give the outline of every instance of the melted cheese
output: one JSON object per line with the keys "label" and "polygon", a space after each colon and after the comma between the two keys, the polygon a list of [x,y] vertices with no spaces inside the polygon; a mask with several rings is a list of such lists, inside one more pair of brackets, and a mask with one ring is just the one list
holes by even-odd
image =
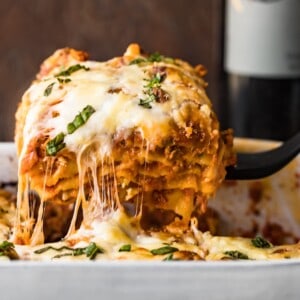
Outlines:
{"label": "melted cheese", "polygon": [[[275,246],[266,249],[253,246],[251,239],[235,237],[228,237],[212,236],[209,232],[203,233],[195,228],[196,224],[192,222],[191,229],[179,237],[164,232],[140,233],[137,229],[139,221],[135,218],[130,218],[120,210],[115,211],[108,219],[99,223],[95,221],[89,229],[82,228],[63,241],[34,246],[28,246],[16,245],[15,248],[20,258],[24,260],[45,261],[56,261],[60,260],[75,261],[90,260],[86,255],[71,255],[72,251],[68,249],[54,250],[64,247],[76,249],[87,247],[92,241],[104,251],[96,256],[94,260],[167,260],[222,260],[235,259],[227,254],[229,252],[238,252],[246,256],[251,260],[268,260],[294,258],[300,258],[300,244]],[[176,248],[176,251],[159,255],[152,254],[152,250],[162,248],[168,246]],[[131,245],[130,251],[120,251],[120,248],[125,245]],[[54,247],[42,253],[35,252],[49,247]],[[1,257],[1,259],[9,259],[6,257]]]}
{"label": "melted cheese", "polygon": [[[110,155],[112,136],[117,132],[139,128],[144,138],[151,143],[153,136],[156,140],[158,136],[167,136],[170,130],[169,121],[174,118],[173,114],[177,113],[179,106],[186,95],[181,92],[176,92],[175,85],[167,79],[162,83],[162,88],[171,93],[171,101],[161,104],[151,103],[153,109],[146,109],[139,105],[139,101],[145,97],[144,92],[149,67],[142,68],[136,65],[123,66],[119,68],[112,68],[106,63],[88,61],[81,64],[91,69],[87,71],[83,70],[76,72],[70,76],[71,81],[61,88],[55,77],[33,83],[26,95],[31,100],[31,107],[27,116],[24,131],[24,136],[28,142],[45,129],[50,129],[50,138],[54,138],[59,133],[66,132],[67,124],[73,121],[74,117],[88,104],[94,107],[96,111],[85,125],[79,128],[72,134],[65,137],[66,146],[71,152],[79,153],[84,145],[89,145],[94,141],[103,141],[100,150],[101,155]],[[41,101],[41,97],[46,89],[52,82],[56,82],[50,94],[45,101]],[[208,103],[204,103],[200,111],[208,115],[212,112]],[[54,118],[50,116],[55,112],[60,114]],[[114,89],[120,89],[120,92],[109,92]],[[49,108],[51,101],[55,104]]]}

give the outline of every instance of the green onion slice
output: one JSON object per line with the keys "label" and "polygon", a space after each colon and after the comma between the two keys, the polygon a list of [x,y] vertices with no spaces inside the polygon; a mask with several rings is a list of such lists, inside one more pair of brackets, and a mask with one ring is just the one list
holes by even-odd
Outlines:
{"label": "green onion slice", "polygon": [[232,251],[225,251],[224,254],[234,259],[244,259],[246,260],[250,258],[245,254],[239,251],[235,250],[230,250]]}
{"label": "green onion slice", "polygon": [[262,237],[260,236],[256,236],[255,238],[251,240],[252,245],[258,248],[271,248],[272,246],[272,244]]}
{"label": "green onion slice", "polygon": [[47,143],[46,148],[46,153],[48,156],[52,156],[56,155],[58,151],[59,151],[65,147],[64,139],[65,135],[63,132],[61,132],[55,137]]}
{"label": "green onion slice", "polygon": [[67,252],[60,254],[56,255],[52,258],[58,258],[66,256],[78,256],[83,255],[85,254],[88,258],[92,260],[100,253],[104,253],[104,250],[95,243],[91,242],[87,247],[79,248],[73,248],[65,246],[59,247],[57,247],[49,246],[38,249],[33,252],[36,254],[41,254],[50,250],[54,250],[60,252],[64,250],[67,250],[71,252]]}
{"label": "green onion slice", "polygon": [[49,85],[47,87],[44,92],[44,96],[46,96],[46,97],[50,95],[52,91],[53,87],[55,83],[54,81],[53,83],[52,83]]}
{"label": "green onion slice", "polygon": [[86,122],[95,111],[95,110],[91,105],[87,105],[79,114],[75,116],[74,120],[67,125],[67,130],[68,134],[72,134],[72,133],[84,124],[86,123]]}
{"label": "green onion slice", "polygon": [[77,64],[76,65],[70,66],[68,69],[64,70],[54,76],[57,77],[69,76],[73,73],[77,71],[82,69],[86,71],[90,70],[91,69],[83,65]]}
{"label": "green onion slice", "polygon": [[122,246],[121,246],[119,250],[119,252],[130,252],[131,250],[131,245],[130,244],[126,244]]}
{"label": "green onion slice", "polygon": [[179,250],[178,249],[174,247],[170,246],[165,246],[155,249],[151,250],[150,252],[154,255],[159,255],[170,254],[175,252]]}

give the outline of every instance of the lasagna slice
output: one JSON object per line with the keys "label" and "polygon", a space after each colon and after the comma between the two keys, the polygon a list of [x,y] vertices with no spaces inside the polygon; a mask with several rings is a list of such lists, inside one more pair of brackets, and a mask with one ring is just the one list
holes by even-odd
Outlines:
{"label": "lasagna slice", "polygon": [[205,91],[206,83],[203,79],[206,70],[201,66],[193,67],[184,61],[163,56],[157,53],[144,54],[138,45],[132,43],[123,55],[104,62],[89,61],[87,53],[67,48],[59,50],[43,62],[36,79],[25,93],[17,111],[15,139],[19,158],[19,182],[16,223],[14,233],[14,242],[21,244],[43,244],[43,220],[45,209],[49,206],[63,206],[61,218],[67,219],[72,214],[67,235],[71,234],[79,227],[90,228],[92,223],[109,217],[112,212],[118,209],[139,220],[141,230],[164,231],[174,234],[180,234],[188,228],[191,217],[205,210],[207,199],[213,195],[225,176],[225,167],[235,161],[232,149],[232,135],[230,131],[220,132],[219,124]]}

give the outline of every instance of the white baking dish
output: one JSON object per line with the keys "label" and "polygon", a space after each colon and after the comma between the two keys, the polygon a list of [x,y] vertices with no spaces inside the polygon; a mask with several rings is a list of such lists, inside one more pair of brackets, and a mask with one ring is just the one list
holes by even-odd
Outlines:
{"label": "white baking dish", "polygon": [[[16,261],[0,262],[0,282],[1,294],[0,299],[41,299],[48,300],[70,299],[74,300],[91,299],[109,299],[128,300],[137,299],[141,300],[154,299],[160,300],[167,299],[173,300],[204,299],[276,299],[300,299],[300,260],[278,260],[276,261],[258,261],[178,262],[174,261],[164,262],[121,262],[117,261],[109,262],[38,262]],[[249,195],[249,191],[255,182],[226,183],[209,205],[220,214],[222,222],[221,230],[226,234],[244,234],[254,221],[261,230],[266,222],[277,222],[290,237],[297,238],[300,234],[300,199],[299,176],[300,156],[288,166],[277,174],[256,183],[268,187],[256,207],[260,212],[248,210],[253,201]],[[0,183],[8,183],[8,186],[17,179],[17,164],[13,143],[0,143]],[[274,143],[251,141],[237,141],[238,145],[247,149],[260,150],[275,146]]]}

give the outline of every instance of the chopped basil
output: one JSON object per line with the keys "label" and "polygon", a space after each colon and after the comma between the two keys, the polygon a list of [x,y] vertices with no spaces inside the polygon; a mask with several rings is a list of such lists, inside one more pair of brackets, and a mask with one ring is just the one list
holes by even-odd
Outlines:
{"label": "chopped basil", "polygon": [[95,112],[95,110],[91,105],[87,105],[83,110],[81,114],[84,121],[85,123],[91,115]]}
{"label": "chopped basil", "polygon": [[90,70],[91,69],[83,65],[77,64],[72,66],[71,66],[67,69],[62,71],[54,76],[56,77],[69,76],[73,73],[77,71],[82,69],[86,71]]}
{"label": "chopped basil", "polygon": [[139,99],[139,105],[144,107],[145,108],[151,109],[152,107],[150,103],[156,100],[157,100],[157,90],[161,89],[161,84],[164,79],[165,79],[165,75],[158,72],[159,73],[154,74],[150,79],[145,79],[147,82],[148,83],[144,86],[145,90],[144,89],[145,98],[143,99]]}
{"label": "chopped basil", "polygon": [[5,240],[6,241],[3,241],[0,245],[0,251],[4,251],[12,247],[13,248],[14,248],[14,244]]}
{"label": "chopped basil", "polygon": [[52,91],[53,87],[55,83],[54,81],[53,83],[52,83],[49,85],[47,87],[44,92],[44,96],[46,96],[46,97],[50,95]]}
{"label": "chopped basil", "polygon": [[262,237],[260,236],[256,236],[255,238],[251,240],[252,245],[258,248],[271,248],[272,246],[273,245]]}
{"label": "chopped basil", "polygon": [[67,125],[67,130],[68,134],[72,134],[73,132],[84,124],[95,111],[95,109],[90,105],[88,105],[83,109],[84,110],[77,115],[76,115],[73,121]]}
{"label": "chopped basil", "polygon": [[33,252],[36,254],[41,254],[50,250],[54,250],[59,252],[65,250],[67,250],[71,252],[66,252],[55,256],[52,258],[58,258],[66,256],[78,256],[83,255],[85,254],[88,258],[92,260],[96,257],[98,253],[104,253],[104,250],[95,243],[91,242],[87,247],[81,248],[73,248],[65,246],[59,247],[57,248],[52,246],[48,246],[43,248],[41,248]]}
{"label": "chopped basil", "polygon": [[61,132],[55,137],[47,143],[46,148],[46,153],[48,156],[52,156],[56,155],[56,153],[65,147],[64,139],[65,135],[63,132]]}
{"label": "chopped basil", "polygon": [[62,78],[58,77],[57,80],[60,81],[58,82],[62,84],[70,82],[72,80],[69,78]]}
{"label": "chopped basil", "polygon": [[170,254],[174,252],[178,251],[178,249],[174,247],[170,246],[165,246],[155,249],[151,250],[150,252],[154,255],[159,255]]}
{"label": "chopped basil", "polygon": [[225,251],[224,254],[234,259],[244,259],[246,260],[250,258],[245,254],[241,252],[236,250],[231,250],[233,251]]}
{"label": "chopped basil", "polygon": [[162,260],[165,261],[169,261],[174,260],[173,255],[173,253],[172,253],[168,255]]}
{"label": "chopped basil", "polygon": [[70,247],[64,246],[56,248],[57,247],[50,246],[46,246],[48,247],[44,247],[34,251],[35,254],[41,254],[50,250],[54,250],[59,252],[63,250],[70,250],[72,251],[76,249],[75,247],[75,249]]}
{"label": "chopped basil", "polygon": [[62,257],[71,256],[75,256],[73,253],[69,252],[68,253],[64,253],[53,256],[52,259],[57,259]]}
{"label": "chopped basil", "polygon": [[[52,92],[53,87],[55,83],[54,81],[53,83],[49,84],[45,90],[44,92],[44,96],[46,96],[46,97],[50,95]],[[66,83],[70,82],[72,80],[69,78],[62,78],[58,77],[57,79],[59,83],[63,84]]]}
{"label": "chopped basil", "polygon": [[147,95],[146,95],[145,99],[139,99],[139,105],[144,107],[145,108],[150,109],[153,107],[149,104],[154,101],[155,101],[155,96],[151,94]]}
{"label": "chopped basil", "polygon": [[79,256],[85,254],[85,252],[86,248],[75,248],[71,249],[73,250],[72,254],[75,256]]}
{"label": "chopped basil", "polygon": [[130,252],[131,250],[131,245],[130,244],[126,244],[122,246],[121,246],[119,250],[119,252]]}
{"label": "chopped basil", "polygon": [[148,79],[145,80],[149,82],[144,86],[144,87],[148,89],[159,88],[162,81],[163,81],[164,77],[161,73],[157,72],[159,73],[154,74],[152,78]]}
{"label": "chopped basil", "polygon": [[0,245],[0,256],[5,256],[13,260],[19,259],[19,257],[17,253],[14,248],[15,248],[15,245],[12,243],[7,241],[3,241]]}
{"label": "chopped basil", "polygon": [[69,123],[67,126],[67,132],[70,134],[72,134],[76,129],[75,125],[73,123]]}
{"label": "chopped basil", "polygon": [[[76,115],[73,121],[67,125],[67,130],[68,134],[71,134],[77,129],[84,124],[95,111],[95,110],[91,105],[87,105],[83,110],[83,111]],[[48,156],[52,156],[56,155],[59,151],[65,147],[64,139],[66,134],[62,132],[61,133],[47,143],[46,148],[46,153]]]}
{"label": "chopped basil", "polygon": [[135,64],[139,64],[145,62],[146,62],[148,61],[144,58],[138,58],[133,60],[128,64],[132,65]]}
{"label": "chopped basil", "polygon": [[89,244],[86,248],[84,252],[88,258],[89,257],[91,260],[94,259],[97,255],[99,253],[104,253],[104,251],[101,247],[97,246],[97,244],[93,242]]}
{"label": "chopped basil", "polygon": [[174,59],[169,57],[166,57],[157,52],[154,52],[147,57],[143,57],[137,58],[133,60],[129,63],[130,65],[143,63],[152,62],[160,62],[164,61],[168,63],[174,63]]}
{"label": "chopped basil", "polygon": [[[79,115],[76,115],[72,123],[73,124],[75,129],[76,129],[83,125],[84,123],[84,121],[81,115],[81,113],[77,114]],[[68,131],[69,135],[71,132]]]}
{"label": "chopped basil", "polygon": [[164,56],[157,52],[153,52],[155,53],[150,54],[147,59],[148,59],[149,62],[161,62],[164,58]]}

